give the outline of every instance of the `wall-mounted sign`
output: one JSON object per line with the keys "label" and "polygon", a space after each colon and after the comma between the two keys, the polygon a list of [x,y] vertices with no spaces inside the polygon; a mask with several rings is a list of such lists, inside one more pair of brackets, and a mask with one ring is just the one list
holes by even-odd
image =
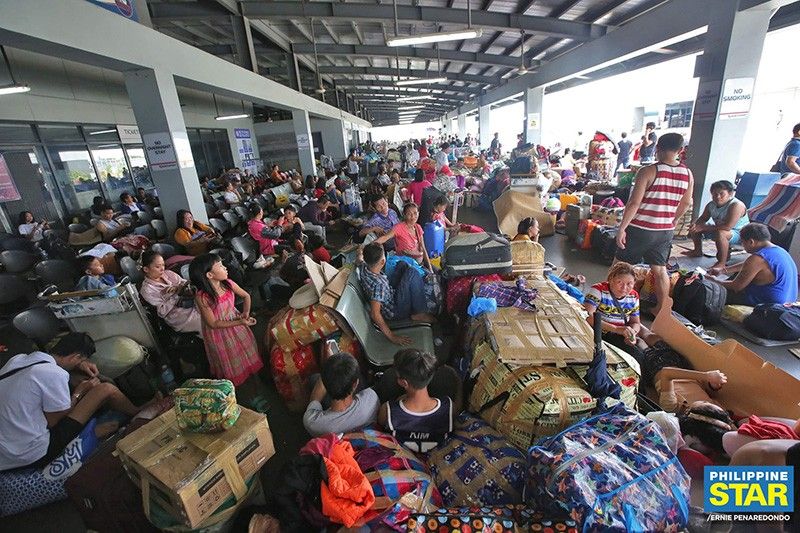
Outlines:
{"label": "wall-mounted sign", "polygon": [[305,134],[296,134],[296,138],[298,149],[308,149],[310,146],[310,142],[309,135]]}
{"label": "wall-mounted sign", "polygon": [[246,128],[234,128],[234,135],[236,139],[237,152],[244,168],[251,168],[256,164],[250,162],[256,159],[255,152],[252,140],[252,135],[250,129]]}
{"label": "wall-mounted sign", "polygon": [[176,154],[171,137],[169,133],[153,133],[151,134],[145,134],[142,136],[149,164],[152,171],[157,171],[174,170],[179,168]]}
{"label": "wall-mounted sign", "polygon": [[529,113],[528,116],[528,129],[533,130],[538,130],[540,127],[540,113]]}
{"label": "wall-mounted sign", "polygon": [[117,131],[120,138],[122,144],[142,144],[142,139],[139,130],[138,126],[134,125],[117,125]]}
{"label": "wall-mounted sign", "polygon": [[3,156],[0,154],[0,202],[18,201],[22,198],[14,182],[9,168]]}
{"label": "wall-mounted sign", "polygon": [[134,21],[138,21],[139,20],[135,5],[135,0],[86,0],[91,3],[117,14]]}
{"label": "wall-mounted sign", "polygon": [[746,117],[749,113],[752,101],[754,82],[754,78],[733,78],[725,80],[719,111],[719,118],[723,120],[729,119],[742,118]]}

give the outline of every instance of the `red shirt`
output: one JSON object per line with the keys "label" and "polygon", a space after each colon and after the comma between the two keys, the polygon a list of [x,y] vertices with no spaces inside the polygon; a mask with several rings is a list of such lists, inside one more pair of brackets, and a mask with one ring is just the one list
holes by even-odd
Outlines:
{"label": "red shirt", "polygon": [[320,247],[312,251],[311,254],[314,260],[320,263],[324,261],[329,262],[331,261],[331,257],[330,253],[324,246],[320,246]]}

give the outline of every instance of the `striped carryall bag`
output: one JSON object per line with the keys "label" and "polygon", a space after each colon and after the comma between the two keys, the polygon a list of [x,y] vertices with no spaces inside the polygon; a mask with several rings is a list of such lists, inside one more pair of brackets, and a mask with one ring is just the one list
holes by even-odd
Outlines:
{"label": "striped carryall bag", "polygon": [[670,450],[656,424],[618,403],[606,412],[586,419],[529,449],[529,474],[525,493],[528,503],[538,509],[555,514],[566,512],[587,531],[666,531],[684,529],[688,521],[689,477],[674,454]]}

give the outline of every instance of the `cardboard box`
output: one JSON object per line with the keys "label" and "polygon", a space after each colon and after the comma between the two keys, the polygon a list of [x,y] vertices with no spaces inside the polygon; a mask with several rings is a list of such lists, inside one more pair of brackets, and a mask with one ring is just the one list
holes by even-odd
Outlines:
{"label": "cardboard box", "polygon": [[245,481],[258,471],[275,452],[271,434],[265,415],[241,407],[241,416],[233,427],[223,432],[210,434],[183,432],[178,428],[175,411],[170,410],[116,443],[120,458],[130,477],[142,490],[146,515],[151,498],[172,515],[183,519],[188,526],[194,528],[205,521],[233,494],[237,500],[245,498],[247,493]]}
{"label": "cardboard box", "polygon": [[716,346],[711,346],[695,335],[671,315],[672,299],[668,299],[662,310],[654,321],[651,329],[680,354],[687,358],[695,370],[702,371],[719,370],[726,374],[728,380],[724,387],[714,394],[715,399],[728,409],[739,415],[756,415],[796,419],[800,418],[800,381],[781,369],[766,361],[749,349],[733,339],[727,339]]}

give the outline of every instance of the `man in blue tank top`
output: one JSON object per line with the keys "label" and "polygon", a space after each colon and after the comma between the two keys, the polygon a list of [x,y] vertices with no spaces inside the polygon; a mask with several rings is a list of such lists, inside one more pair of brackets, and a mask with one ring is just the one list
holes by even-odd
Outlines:
{"label": "man in blue tank top", "polygon": [[771,243],[771,237],[767,226],[759,223],[749,223],[740,230],[740,238],[745,249],[750,255],[745,261],[729,267],[715,268],[708,270],[712,274],[738,274],[735,278],[727,281],[719,281],[728,291],[727,303],[749,305],[794,303],[798,297],[798,271],[794,260],[786,250]]}

